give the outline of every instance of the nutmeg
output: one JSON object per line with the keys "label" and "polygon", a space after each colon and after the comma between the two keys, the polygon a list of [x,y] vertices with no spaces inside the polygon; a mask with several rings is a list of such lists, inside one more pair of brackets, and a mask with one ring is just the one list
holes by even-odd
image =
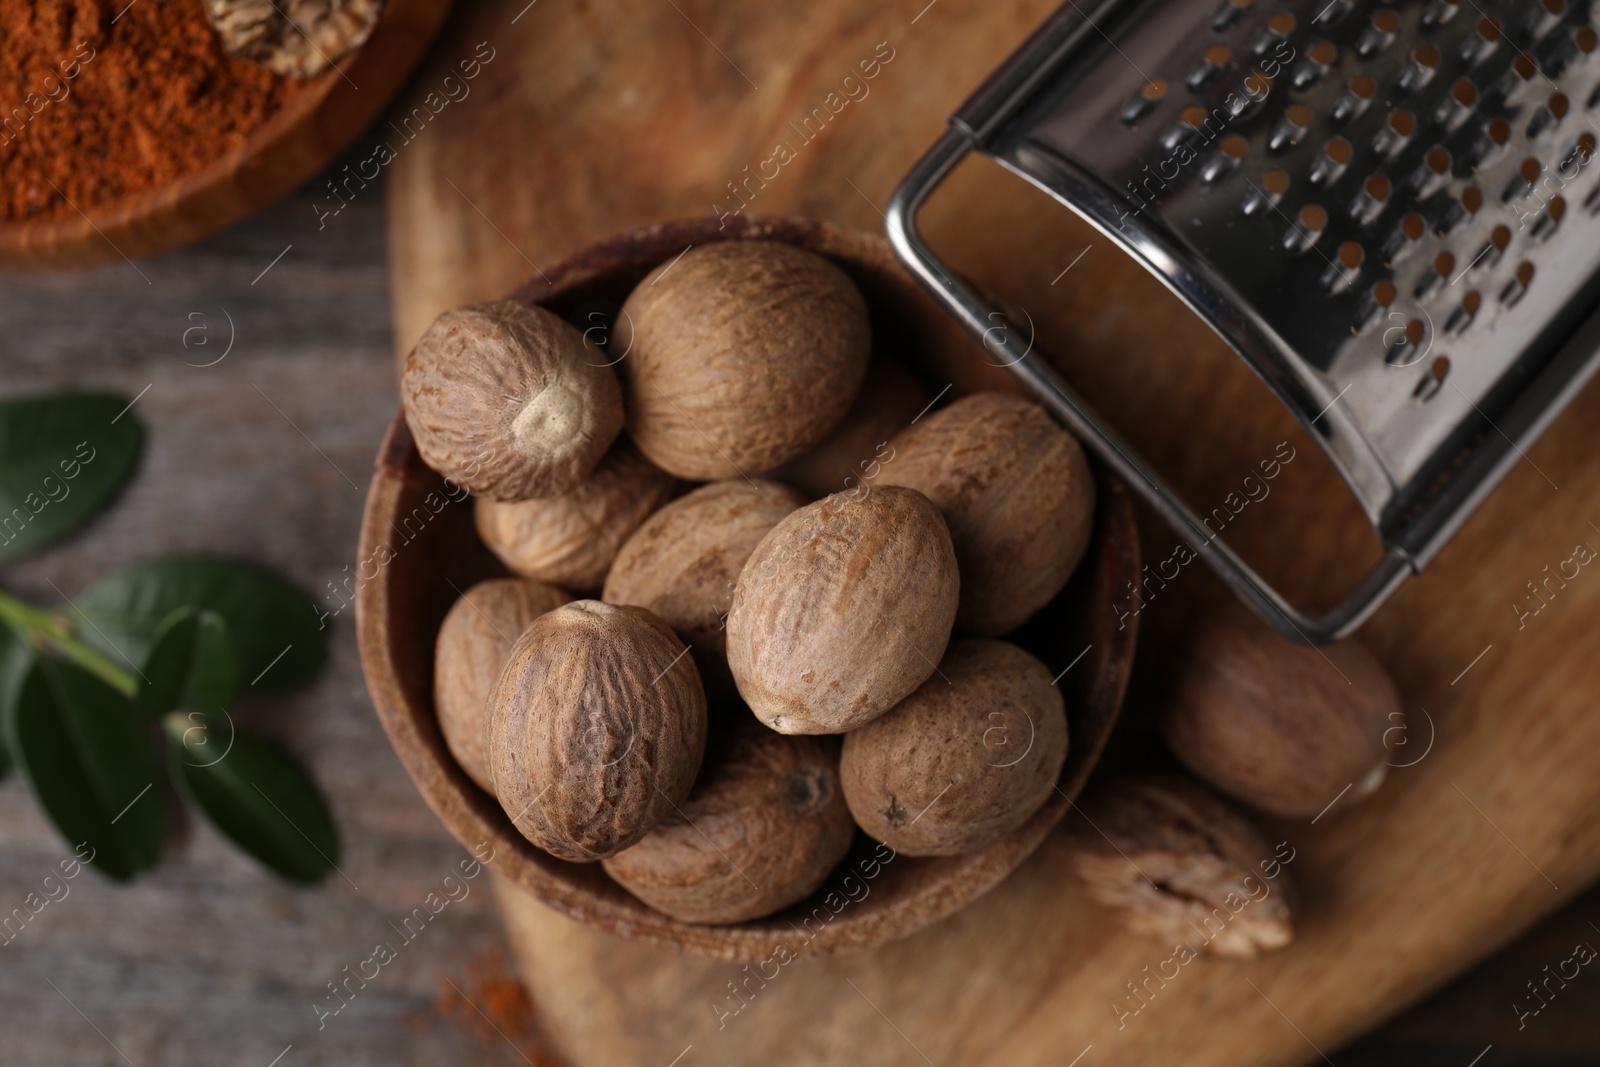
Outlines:
{"label": "nutmeg", "polygon": [[1035,402],[1010,394],[992,392],[972,394],[924,418],[890,440],[893,456],[883,461],[875,485],[900,485],[920,490],[936,504],[948,525],[962,572],[962,596],[956,624],[958,632],[990,637],[1013,631],[1060,592],[1079,563],[1090,539],[1095,496],[1093,476],[1080,445]]}
{"label": "nutmeg", "polygon": [[509,501],[558,495],[572,490],[593,470],[623,427],[622,392],[615,373],[575,328],[545,309],[512,300],[460,307],[444,313],[425,332],[405,361],[400,388],[407,421],[421,457],[438,473],[476,494]]}
{"label": "nutmeg", "polygon": [[1082,801],[1085,827],[1075,832],[1071,863],[1093,901],[1119,912],[1129,929],[1190,953],[1182,962],[1207,951],[1230,958],[1252,958],[1287,946],[1294,934],[1295,889],[1285,867],[1294,857],[1294,849],[1273,848],[1245,818],[1195,782],[1178,775],[1149,775],[1111,783]]}
{"label": "nutmeg", "polygon": [[849,850],[855,831],[839,785],[837,743],[822,738],[782,736],[748,719],[725,747],[707,758],[709,764],[686,801],[638,844],[604,861],[606,872],[632,894],[664,914],[687,923],[736,923],[768,915],[815,892]]}
{"label": "nutmeg", "polygon": [[784,517],[807,502],[799,492],[775,482],[735,479],[705,485],[654,512],[622,546],[607,577],[602,598],[605,602],[646,607],[668,624],[691,648],[713,707],[737,698],[727,662],[724,622],[740,571],[760,540]]}
{"label": "nutmeg", "polygon": [[611,450],[589,478],[569,492],[559,496],[508,503],[477,497],[474,504],[474,520],[480,538],[508,568],[519,574],[583,591],[599,589],[620,547],[655,510],[667,502],[675,488],[676,480],[647,461],[625,438]]}
{"label": "nutmeg", "polygon": [[869,723],[915,690],[935,669],[946,648],[959,597],[960,581],[948,531],[929,499],[911,489],[874,489],[863,500],[839,493],[790,513],[761,540],[740,573],[727,621],[728,662],[740,694],[760,721],[783,734],[841,733]]}
{"label": "nutmeg", "polygon": [[1068,735],[1062,697],[1045,665],[1017,646],[991,638],[953,641],[937,672],[886,714],[845,736],[840,773],[847,802],[859,827],[903,854],[914,856],[956,855],[980,849],[1025,824],[1054,792],[1068,750]]}
{"label": "nutmeg", "polygon": [[454,602],[436,636],[434,684],[436,714],[443,738],[462,769],[484,790],[493,791],[485,762],[483,739],[486,701],[514,644],[534,619],[572,600],[564,591],[534,580],[507,578],[478,582]]}
{"label": "nutmeg", "polygon": [[834,432],[810,451],[773,472],[770,477],[793,484],[815,499],[837,491],[853,490],[876,479],[880,467],[892,453],[888,443],[898,433],[908,427],[929,404],[929,397],[922,385],[902,364],[886,359],[875,359],[870,365],[857,400]]}
{"label": "nutmeg", "polygon": [[697,246],[657,268],[632,291],[617,322],[614,343],[626,355],[619,364],[627,399],[629,431],[641,450],[660,467],[685,479],[716,479],[763,474],[813,447],[840,423],[859,391],[870,356],[870,327],[865,300],[850,278],[833,263],[811,252],[776,241],[731,241]]}
{"label": "nutmeg", "polygon": [[1169,748],[1191,771],[1220,790],[1273,815],[1294,819],[1314,819],[1338,798],[1347,803],[1376,790],[1387,771],[1385,733],[1403,723],[1398,693],[1382,665],[1362,645],[1349,640],[1316,649],[1285,640],[1236,602],[1197,624],[1176,665],[1172,694],[1163,714],[1163,732]]}
{"label": "nutmeg", "polygon": [[493,790],[517,829],[534,844],[557,857],[576,862],[599,860],[637,843],[688,794],[698,770],[706,741],[706,703],[695,663],[670,628],[645,609],[584,600],[567,604],[536,619],[516,642],[489,698],[485,746]]}

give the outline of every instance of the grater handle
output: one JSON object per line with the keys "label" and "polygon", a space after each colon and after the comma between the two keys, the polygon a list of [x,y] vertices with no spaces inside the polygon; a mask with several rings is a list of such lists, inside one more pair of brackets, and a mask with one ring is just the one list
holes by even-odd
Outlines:
{"label": "grater handle", "polygon": [[996,317],[1004,315],[952,274],[925,243],[916,225],[916,216],[929,195],[974,146],[967,133],[958,127],[948,130],[910,172],[893,194],[886,217],[886,232],[900,262],[974,334],[986,350],[1001,358],[1022,384],[1083,441],[1169,525],[1195,540],[1192,546],[1235,594],[1284,637],[1306,644],[1323,644],[1342,639],[1360,626],[1415,570],[1409,560],[1394,548],[1342,602],[1325,614],[1312,617],[1301,612],[1232,550],[1205,529],[1197,515],[1090,407],[1049,363],[1030,351],[1015,352],[1009,330],[996,327]]}

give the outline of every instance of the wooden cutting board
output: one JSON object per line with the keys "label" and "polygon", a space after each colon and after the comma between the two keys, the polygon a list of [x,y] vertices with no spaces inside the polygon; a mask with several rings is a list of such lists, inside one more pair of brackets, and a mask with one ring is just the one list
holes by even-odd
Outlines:
{"label": "wooden cutting board", "polygon": [[[507,890],[502,905],[526,978],[558,1042],[576,1064],[834,1063],[1039,1064],[1098,1063],[1285,1064],[1318,1060],[1522,931],[1600,875],[1599,662],[1600,577],[1580,571],[1519,627],[1516,605],[1582,541],[1600,542],[1600,433],[1585,415],[1600,398],[1591,386],[1420,579],[1410,582],[1361,633],[1396,675],[1411,719],[1387,786],[1359,806],[1341,798],[1316,824],[1272,825],[1273,840],[1289,841],[1305,903],[1299,938],[1287,951],[1251,964],[1200,959],[1137,999],[1129,991],[1173,951],[1127,933],[1083,898],[1065,866],[1072,833],[1086,831],[1076,814],[1010,880],[964,912],[905,941],[856,956],[791,963],[735,1001],[728,988],[750,972],[618,940],[581,927]],[[417,84],[422,93],[485,40],[503,57],[486,67],[471,96],[397,151],[389,200],[397,344],[402,353],[441,309],[499,295],[588,242],[666,218],[723,213],[802,214],[877,231],[890,192],[966,94],[1053,9],[1049,0],[819,1],[801,10],[739,0],[593,1],[579,5],[492,0],[459,11]],[[1286,440],[1295,452],[1266,497],[1232,519],[1225,535],[1303,604],[1329,604],[1377,555],[1372,535],[1329,465],[1245,368],[1135,265],[1022,181],[979,159],[963,165],[924,215],[926,233],[951,264],[1026,312],[1039,341],[1100,408],[1205,512],[1216,506]],[[1192,566],[1145,603],[1140,663],[1122,731],[1124,759],[1147,740],[1169,646],[1203,607],[1226,595],[1202,567]],[[1148,560],[1167,560],[1179,538],[1151,519],[1143,532]]]}

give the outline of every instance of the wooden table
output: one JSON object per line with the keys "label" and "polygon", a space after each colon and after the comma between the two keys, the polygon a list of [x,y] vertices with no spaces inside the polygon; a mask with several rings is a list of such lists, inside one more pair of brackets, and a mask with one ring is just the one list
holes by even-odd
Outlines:
{"label": "wooden table", "polygon": [[[328,796],[344,843],[341,871],[312,892],[285,888],[186,814],[174,819],[163,865],[123,889],[85,872],[0,952],[0,1060],[6,1067],[247,1065],[276,1066],[526,1062],[496,1034],[438,1024],[434,1005],[450,979],[481,1004],[471,966],[502,943],[487,877],[481,877],[319,1032],[314,1008],[343,967],[364,961],[405,915],[465,856],[427,811],[394,757],[369,705],[356,655],[352,617],[336,618],[329,669],[312,688],[241,710],[252,726],[281,740],[306,763]],[[9,396],[66,387],[110,387],[127,393],[148,429],[147,449],[135,480],[114,507],[70,543],[0,572],[0,585],[43,603],[60,602],[118,564],[162,553],[222,552],[269,564],[317,595],[353,561],[357,525],[376,445],[395,410],[381,192],[374,188],[319,232],[310,188],[259,218],[183,253],[72,274],[0,278],[0,393]],[[17,907],[66,852],[15,775],[0,783],[0,909]],[[227,345],[229,315],[237,331],[232,351],[212,367]]]}
{"label": "wooden table", "polygon": [[[0,1062],[8,1067],[245,1065],[360,1064],[523,1063],[540,1058],[526,1034],[510,1034],[520,1053],[492,1032],[439,1025],[433,1005],[450,980],[479,1000],[468,970],[503,943],[487,885],[445,912],[354,1004],[319,1033],[312,1007],[344,966],[362,959],[462,855],[418,799],[380,732],[361,681],[349,620],[337,621],[330,669],[312,689],[247,711],[251,725],[279,738],[307,763],[329,796],[345,843],[343,872],[313,892],[284,889],[187,816],[177,817],[163,866],[125,889],[83,875],[14,942],[0,948]],[[320,181],[263,216],[182,254],[74,274],[0,279],[0,393],[7,396],[73,385],[116,387],[133,396],[151,434],[138,478],[113,509],[71,543],[0,572],[0,585],[45,602],[76,592],[115,565],[156,553],[218,550],[271,564],[315,593],[351,562],[361,499],[374,448],[395,407],[381,183],[375,183],[319,233],[314,210]],[[1323,1049],[1338,1067],[1465,1067],[1492,1042],[1479,1067],[1516,1063],[1545,1067],[1591,1062],[1600,1054],[1600,977],[1587,973],[1521,1033],[1509,1007],[1543,965],[1562,959],[1600,916],[1600,894],[1590,893],[1448,989],[1356,1046]],[[0,907],[15,906],[65,853],[14,776],[0,784]],[[197,369],[223,349],[183,347],[184,330],[203,323],[216,347],[228,336],[224,308],[236,326],[236,346],[219,365]],[[1497,917],[1506,930],[1527,924],[1516,905]],[[351,159],[364,158],[376,132],[361,138]],[[1458,874],[1462,894],[1473,893],[1476,873]],[[876,217],[863,203],[861,226]]]}

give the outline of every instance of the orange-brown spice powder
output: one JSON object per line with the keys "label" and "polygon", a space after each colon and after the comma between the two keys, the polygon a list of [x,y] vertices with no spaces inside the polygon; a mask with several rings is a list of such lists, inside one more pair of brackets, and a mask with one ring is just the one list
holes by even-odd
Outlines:
{"label": "orange-brown spice powder", "polygon": [[15,0],[0,0],[0,221],[68,217],[149,190],[162,188],[235,150],[298,91],[297,83],[225,52],[198,0]]}

